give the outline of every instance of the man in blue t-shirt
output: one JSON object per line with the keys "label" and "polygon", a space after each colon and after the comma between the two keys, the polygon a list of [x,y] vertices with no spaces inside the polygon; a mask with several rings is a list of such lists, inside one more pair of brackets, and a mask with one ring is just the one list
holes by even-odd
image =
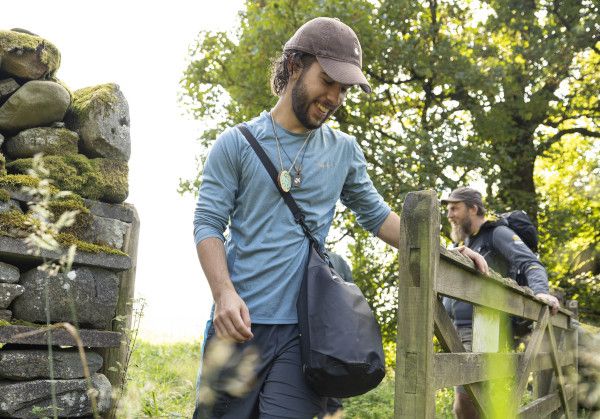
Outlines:
{"label": "man in blue t-shirt", "polygon": [[[194,415],[198,418],[220,417],[231,418],[313,418],[325,402],[305,383],[301,369],[296,302],[308,255],[309,243],[261,162],[239,130],[232,128],[221,134],[212,147],[205,163],[194,222],[194,233],[199,259],[213,295],[214,305],[205,335],[205,343],[214,336],[235,341],[239,350],[253,344],[261,354],[256,367],[255,386],[243,397],[233,397],[217,385],[215,402],[212,408],[200,402]],[[284,46],[283,54],[273,65],[272,90],[280,98],[274,108],[247,122],[247,126],[278,170],[278,181],[283,189],[290,188],[292,195],[305,214],[305,222],[322,246],[332,222],[338,199],[355,213],[358,224],[387,243],[397,247],[399,242],[400,222],[398,215],[390,210],[369,179],[365,158],[355,138],[326,125],[325,121],[342,105],[347,92],[355,84],[368,94],[371,89],[362,71],[362,51],[357,37],[352,29],[337,19],[317,18],[304,24]],[[228,228],[229,233],[226,239],[223,232]],[[475,263],[484,263],[480,256]]]}

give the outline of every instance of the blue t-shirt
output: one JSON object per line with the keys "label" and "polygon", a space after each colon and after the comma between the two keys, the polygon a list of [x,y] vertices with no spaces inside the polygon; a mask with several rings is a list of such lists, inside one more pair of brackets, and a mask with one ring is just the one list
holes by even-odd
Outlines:
{"label": "blue t-shirt", "polygon": [[[238,129],[230,128],[220,135],[212,147],[205,162],[194,220],[194,233],[196,245],[210,236],[224,240],[229,273],[234,287],[249,308],[252,324],[297,324],[296,302],[308,254],[308,241],[256,154]],[[332,222],[337,201],[341,198],[342,203],[356,213],[358,224],[375,235],[390,212],[389,208],[375,189],[367,174],[365,158],[354,137],[333,129],[324,124],[308,141],[304,157],[300,154],[297,164],[302,160],[302,185],[298,188],[292,188],[291,193],[305,215],[305,222],[319,241],[324,242]],[[266,111],[246,125],[270,158],[277,170],[281,169],[270,117]],[[275,124],[281,146],[293,160],[305,141],[306,134],[294,134]],[[292,164],[282,151],[283,166],[287,171]],[[228,227],[227,237],[223,234]]]}

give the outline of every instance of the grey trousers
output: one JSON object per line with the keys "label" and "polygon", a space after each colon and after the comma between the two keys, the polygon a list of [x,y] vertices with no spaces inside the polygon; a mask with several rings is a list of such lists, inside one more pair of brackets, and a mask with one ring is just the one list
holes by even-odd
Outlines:
{"label": "grey trousers", "polygon": [[[228,373],[225,369],[222,376],[208,384],[215,393],[215,400],[211,407],[198,401],[194,414],[194,419],[208,419],[216,418],[233,419],[258,418],[262,419],[279,418],[310,419],[317,415],[325,406],[327,399],[318,395],[307,385],[301,370],[299,334],[297,325],[262,325],[252,324],[253,337],[250,341],[235,345],[235,350],[239,353],[252,344],[258,349],[260,356],[255,368],[256,378],[255,384],[244,397],[238,398],[232,396],[223,390],[228,379]],[[215,334],[212,325],[207,331],[205,345],[209,345]],[[202,362],[206,362],[206,350]],[[203,381],[202,374],[199,381]]]}

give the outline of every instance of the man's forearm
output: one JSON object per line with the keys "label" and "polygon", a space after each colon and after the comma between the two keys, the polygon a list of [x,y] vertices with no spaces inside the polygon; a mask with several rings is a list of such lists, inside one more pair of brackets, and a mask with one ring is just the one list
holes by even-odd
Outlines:
{"label": "man's forearm", "polygon": [[202,267],[210,286],[215,304],[213,322],[218,337],[233,339],[238,342],[244,342],[253,337],[251,329],[251,320],[249,310],[234,288],[228,271],[224,245],[220,239],[212,237],[202,240],[197,246],[198,256]]}
{"label": "man's forearm", "polygon": [[400,217],[396,213],[392,211],[387,217],[380,228],[377,236],[382,240],[393,247],[398,248],[400,239]]}
{"label": "man's forearm", "polygon": [[199,260],[212,292],[213,298],[216,302],[223,291],[234,290],[230,277],[227,266],[224,244],[220,239],[211,237],[201,241],[197,246],[197,252]]}

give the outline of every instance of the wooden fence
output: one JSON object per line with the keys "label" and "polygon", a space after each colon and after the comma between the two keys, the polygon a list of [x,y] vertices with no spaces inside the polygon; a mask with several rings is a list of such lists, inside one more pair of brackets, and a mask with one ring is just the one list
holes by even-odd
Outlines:
{"label": "wooden fence", "polygon": [[[563,413],[568,419],[577,417],[576,376],[577,348],[577,320],[571,311],[561,308],[558,314],[551,316],[547,305],[513,282],[494,273],[487,276],[476,271],[470,261],[440,245],[440,210],[435,192],[431,191],[409,192],[404,202],[401,218],[401,238],[399,254],[398,325],[395,401],[395,418],[433,418],[435,414],[435,394],[440,389],[463,384],[482,417],[508,417],[531,418],[557,417]],[[473,352],[467,352],[441,302],[442,295],[473,304]],[[535,325],[524,351],[505,351],[499,353],[503,320],[508,315],[533,320]],[[535,376],[534,400],[524,406],[520,405],[531,372]],[[435,353],[433,338],[435,334],[445,353]],[[505,385],[497,385],[502,379]]]}

